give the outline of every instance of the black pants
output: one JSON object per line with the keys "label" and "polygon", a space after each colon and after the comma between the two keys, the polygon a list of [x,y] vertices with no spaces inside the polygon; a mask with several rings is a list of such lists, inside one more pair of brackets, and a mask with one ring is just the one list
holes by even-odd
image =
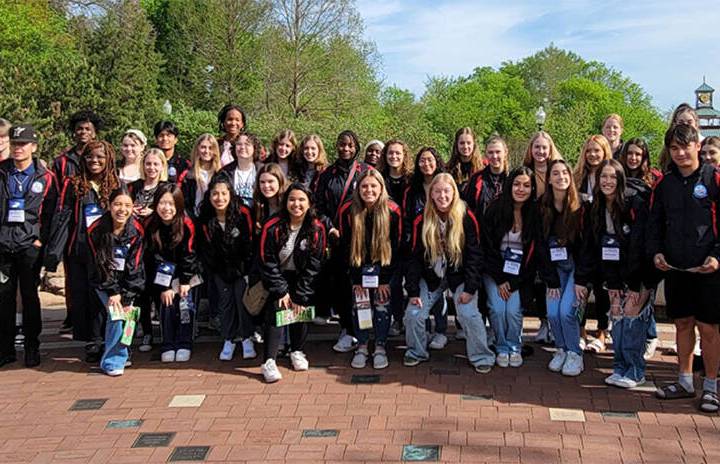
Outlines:
{"label": "black pants", "polygon": [[[276,312],[278,305],[278,300],[271,300],[266,305],[263,311],[265,315],[264,334],[264,360],[277,358],[279,348],[285,327],[276,327]],[[290,352],[297,351],[302,351],[307,337],[307,323],[295,323],[288,326],[286,326],[289,334]]]}
{"label": "black pants", "polygon": [[37,349],[39,345],[39,338],[42,328],[42,323],[40,301],[38,291],[40,280],[39,274],[41,265],[40,249],[30,245],[30,247],[14,253],[3,254],[0,258],[0,271],[9,278],[4,284],[0,284],[0,355],[14,355],[15,351],[14,343],[16,319],[17,295],[17,290],[19,286],[23,309],[23,329],[25,336],[25,348]]}
{"label": "black pants", "polygon": [[245,310],[242,299],[245,291],[246,285],[244,278],[238,278],[231,282],[227,282],[216,273],[213,277],[214,286],[209,287],[215,294],[212,301],[217,301],[218,309],[221,320],[221,335],[225,341],[232,340],[238,335],[244,340],[250,337],[253,333],[252,319],[249,313]]}
{"label": "black pants", "polygon": [[334,308],[335,312],[340,317],[340,326],[347,331],[348,334],[354,334],[354,322],[352,314],[352,286],[347,271],[348,267],[347,263],[343,263],[339,250],[334,250],[331,258],[329,259],[318,277],[316,288],[317,301],[316,310],[316,315],[327,317],[330,315],[330,308]]}
{"label": "black pants", "polygon": [[88,263],[77,256],[71,255],[65,265],[66,276],[69,293],[65,295],[67,303],[71,308],[71,315],[73,322],[73,340],[89,342],[96,344],[101,343],[104,336],[104,320],[107,309],[98,304],[99,298],[90,284]]}
{"label": "black pants", "polygon": [[[608,330],[609,322],[607,314],[610,308],[610,304],[608,291],[603,286],[601,282],[592,282],[592,291],[595,297],[594,310],[594,314],[598,322],[597,326],[598,330]],[[584,327],[588,314],[586,310],[581,326]]]}

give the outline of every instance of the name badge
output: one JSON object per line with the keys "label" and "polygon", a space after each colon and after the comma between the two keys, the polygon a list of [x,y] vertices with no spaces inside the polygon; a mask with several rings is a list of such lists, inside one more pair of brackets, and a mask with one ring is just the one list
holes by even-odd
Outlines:
{"label": "name badge", "polygon": [[8,199],[8,217],[7,219],[9,223],[25,223],[25,200],[21,198],[17,199]]}
{"label": "name badge", "polygon": [[154,284],[159,285],[165,287],[170,287],[174,273],[175,269],[175,264],[168,262],[163,262],[158,266],[154,282]]}
{"label": "name badge", "polygon": [[355,295],[355,304],[356,312],[358,320],[358,325],[359,329],[364,330],[373,328],[372,315],[372,311],[370,301],[369,292],[365,290],[361,296]]}
{"label": "name badge", "polygon": [[614,236],[606,235],[602,237],[602,261],[620,261],[620,245],[617,239]]}
{"label": "name badge", "polygon": [[367,265],[362,267],[362,288],[379,288],[379,281],[380,265]]}
{"label": "name badge", "polygon": [[88,228],[97,220],[102,216],[103,212],[101,208],[97,204],[89,204],[84,206],[84,214],[85,218],[86,228]]}
{"label": "name badge", "polygon": [[168,176],[172,178],[176,176],[177,172],[177,170],[174,166],[170,166],[168,169]]}
{"label": "name badge", "polygon": [[128,250],[125,246],[117,246],[113,248],[113,270],[118,271],[124,271],[125,269]]}
{"label": "name badge", "polygon": [[568,258],[567,248],[560,245],[556,238],[549,238],[549,244],[551,261],[554,262],[567,260]]}
{"label": "name badge", "polygon": [[515,249],[507,248],[504,252],[504,260],[503,272],[507,274],[519,276],[522,260],[523,251],[519,249]]}

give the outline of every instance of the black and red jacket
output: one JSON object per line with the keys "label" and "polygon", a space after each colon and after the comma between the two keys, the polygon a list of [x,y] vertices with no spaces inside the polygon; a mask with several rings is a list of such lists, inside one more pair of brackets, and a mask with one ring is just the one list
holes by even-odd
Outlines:
{"label": "black and red jacket", "polygon": [[323,170],[317,170],[316,165],[307,163],[304,159],[299,165],[291,165],[289,174],[288,176],[291,181],[299,182],[314,192],[316,190],[319,177]]}
{"label": "black and red jacket", "polygon": [[194,176],[192,169],[189,169],[178,178],[178,184],[183,194],[185,209],[188,215],[194,220],[196,220],[199,214],[202,201],[198,202],[196,198],[198,189],[197,186],[197,181]]}
{"label": "black and red jacket", "polygon": [[[195,275],[200,274],[200,268],[196,253],[196,237],[195,226],[189,217],[183,215],[183,234],[180,242],[175,248],[168,248],[164,246],[161,251],[154,242],[148,227],[152,219],[148,219],[145,226],[145,255],[144,259],[147,276],[147,288],[162,291],[168,289],[154,283],[159,266],[164,263],[171,263],[175,265],[173,279],[178,278],[180,285],[187,285]],[[171,243],[171,228],[160,221],[159,228],[161,242],[165,245]]]}
{"label": "black and red jacket", "polygon": [[[483,260],[480,238],[480,227],[475,215],[468,209],[463,219],[463,227],[465,238],[464,248],[462,256],[462,262],[457,268],[448,261],[445,277],[450,290],[455,291],[460,284],[464,284],[464,292],[471,294],[475,293],[482,284]],[[426,262],[425,256],[425,245],[422,239],[423,214],[417,216],[413,222],[411,240],[411,255],[406,274],[405,287],[409,297],[420,297],[420,279],[425,280],[430,291],[436,290],[441,284],[443,280],[434,272],[433,263]]]}
{"label": "black and red jacket", "polygon": [[482,240],[485,271],[498,285],[508,282],[512,291],[520,290],[523,298],[528,290],[532,291],[531,287],[534,282],[537,268],[537,247],[541,232],[541,219],[536,202],[529,200],[523,207],[521,211],[522,221],[522,229],[521,233],[523,254],[519,274],[515,275],[504,272],[505,258],[501,249],[505,235],[510,231],[512,225],[503,224],[502,213],[502,203],[498,201],[492,202],[488,207],[482,221],[483,229]]}
{"label": "black and red jacket", "polygon": [[[273,216],[265,224],[261,233],[258,262],[260,269],[260,275],[263,285],[273,299],[278,299],[289,293],[292,301],[297,304],[308,305],[314,301],[315,283],[322,267],[324,252],[327,244],[326,229],[322,222],[317,219],[307,220],[303,223],[295,241],[292,257],[295,269],[293,278],[289,279],[287,273],[283,272],[280,266],[279,252],[286,243],[283,232],[289,229],[288,221],[280,216]],[[251,286],[254,281],[251,277]]]}
{"label": "black and red jacket", "polygon": [[[109,296],[120,294],[123,306],[132,305],[134,300],[139,296],[144,289],[146,280],[143,259],[143,227],[137,219],[132,218],[128,221],[122,234],[119,238],[110,232],[113,250],[117,247],[122,247],[126,249],[125,268],[120,271],[114,270],[106,277],[100,270],[97,265],[89,266],[90,270],[89,281],[92,288],[105,292]],[[88,231],[88,238],[87,242],[93,257],[97,255],[97,246],[101,230],[100,225],[102,221],[111,220],[106,212],[104,217],[94,222]]]}
{"label": "black and red jacket", "polygon": [[663,254],[668,264],[681,269],[686,269],[702,265],[708,256],[712,256],[720,260],[720,241],[718,237],[718,201],[720,197],[720,172],[709,165],[702,165],[687,177],[683,177],[673,162],[653,191],[650,204],[650,215],[646,235],[646,252],[651,260],[658,252]]}
{"label": "black and red jacket", "polygon": [[399,205],[402,204],[403,198],[405,191],[409,184],[409,179],[407,176],[403,176],[396,178],[390,176],[389,172],[384,172],[383,176],[385,183],[385,188],[389,196],[393,201]]}
{"label": "black and red jacket", "polygon": [[[389,199],[388,204],[390,215],[389,234],[392,256],[389,264],[380,268],[379,285],[388,285],[395,272],[400,258],[400,246],[402,239],[402,218],[399,206],[393,201]],[[353,231],[351,209],[352,201],[348,201],[341,207],[339,215],[340,219],[340,248],[344,263],[348,266],[349,276],[353,285],[362,285],[362,266],[356,267],[351,264],[351,244]],[[362,265],[368,265],[379,264],[372,262],[371,253],[373,238],[373,214],[367,214],[365,220],[365,254]]]}
{"label": "black and red jacket", "polygon": [[80,172],[80,160],[81,154],[77,153],[76,147],[66,147],[53,161],[52,166],[52,170],[56,178],[57,184],[58,186],[62,186],[66,178],[72,177],[76,175]]}
{"label": "black and red jacket", "polygon": [[21,223],[8,223],[8,202],[11,198],[9,183],[14,164],[13,160],[9,159],[0,163],[0,253],[12,253],[20,251],[32,246],[35,241],[39,240],[43,245],[47,244],[50,234],[52,216],[55,210],[58,195],[55,177],[52,172],[45,168],[37,159],[32,159],[35,171],[28,184],[28,188],[24,195],[24,207],[25,221]]}
{"label": "black and red jacket", "polygon": [[[326,224],[331,224],[337,229],[339,225],[339,210],[342,205],[351,198],[361,174],[372,168],[365,163],[354,160],[350,162],[344,160],[338,159],[335,163],[323,171],[318,178],[315,194],[315,203],[318,214],[323,219]],[[348,178],[352,172],[352,178],[348,183]]]}
{"label": "black and red jacket", "polygon": [[507,178],[507,173],[503,171],[499,174],[493,174],[490,168],[487,166],[482,170],[474,173],[470,178],[461,194],[470,209],[478,218],[482,218],[488,205],[494,200],[499,197],[502,192],[503,186]]}
{"label": "black and red jacket", "polygon": [[[652,288],[659,282],[654,278],[656,274],[650,265],[651,261],[646,258],[644,241],[648,218],[647,204],[640,195],[631,190],[626,190],[625,204],[618,224],[614,225],[615,233],[611,236],[619,242],[620,259],[616,261],[602,260],[603,236],[607,235],[606,218],[606,209],[604,205],[598,205],[597,211],[592,207],[585,208],[583,223],[584,229],[578,262],[575,272],[575,283],[585,287],[591,282],[602,282],[605,288],[613,290],[623,290],[627,288],[632,291],[639,292],[643,283],[648,288]],[[593,214],[599,215],[600,222],[593,219]]]}
{"label": "black and red jacket", "polygon": [[168,182],[177,183],[179,178],[191,167],[190,161],[183,157],[175,150],[173,157],[167,161],[168,167]]}
{"label": "black and red jacket", "polygon": [[[545,233],[544,222],[541,226],[541,233],[537,245],[537,264],[540,277],[549,289],[556,289],[561,287],[561,282],[557,268],[557,264],[551,260],[550,239],[553,238],[557,240],[559,245],[566,248],[568,260],[572,260],[575,265],[577,265],[580,251],[580,246],[582,239],[584,208],[589,207],[589,204],[584,204],[574,213],[574,217],[577,228],[573,237],[565,237],[560,234],[560,224],[562,221],[562,216],[553,206],[551,210],[552,214],[551,223],[549,229],[549,233]],[[542,212],[542,205],[539,210]]]}
{"label": "black and red jacket", "polygon": [[198,234],[199,238],[198,252],[205,270],[213,274],[217,274],[226,282],[232,282],[246,275],[250,270],[253,254],[253,222],[250,210],[242,204],[237,214],[235,223],[226,222],[224,230],[221,226],[216,216],[212,217],[201,224],[202,232]]}
{"label": "black and red jacket", "polygon": [[86,258],[88,253],[87,246],[87,224],[85,214],[85,207],[95,204],[102,209],[99,196],[92,188],[82,197],[77,196],[73,182],[73,178],[66,178],[59,197],[56,210],[53,216],[45,263],[46,268],[50,271],[54,271],[63,256],[81,257]]}
{"label": "black and red jacket", "polygon": [[[133,201],[136,206],[139,192],[143,192],[145,180],[141,179],[137,180],[132,182],[127,185],[128,190]],[[159,181],[152,192],[156,192],[158,187],[162,185],[168,183],[164,181]],[[150,207],[154,198],[154,193],[153,195],[148,203],[141,205],[144,207]]]}
{"label": "black and red jacket", "polygon": [[427,195],[422,185],[419,188],[411,183],[405,190],[401,205],[401,209],[403,216],[402,231],[403,235],[402,240],[402,248],[404,254],[410,254],[410,246],[413,230],[413,222],[418,215],[422,215],[425,207],[426,199]]}

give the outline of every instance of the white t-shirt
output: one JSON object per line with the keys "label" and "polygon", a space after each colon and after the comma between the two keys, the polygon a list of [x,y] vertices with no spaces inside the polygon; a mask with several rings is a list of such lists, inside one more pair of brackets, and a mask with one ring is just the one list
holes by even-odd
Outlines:
{"label": "white t-shirt", "polygon": [[256,176],[256,166],[253,164],[250,169],[244,171],[236,168],[234,173],[233,184],[235,192],[246,206],[251,207],[253,203],[253,193]]}

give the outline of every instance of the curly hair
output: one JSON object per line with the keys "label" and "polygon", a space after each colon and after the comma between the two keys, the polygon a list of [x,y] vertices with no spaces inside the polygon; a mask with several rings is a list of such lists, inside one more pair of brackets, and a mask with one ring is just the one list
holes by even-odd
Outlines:
{"label": "curly hair", "polygon": [[105,169],[100,174],[98,195],[100,205],[104,210],[108,207],[110,200],[111,193],[121,185],[117,175],[115,167],[115,159],[116,155],[113,147],[108,141],[90,141],[84,148],[81,154],[80,173],[72,179],[75,194],[79,198],[84,197],[92,188],[90,179],[91,175],[87,168],[87,157],[91,154],[93,150],[102,149],[106,156],[106,162]]}

